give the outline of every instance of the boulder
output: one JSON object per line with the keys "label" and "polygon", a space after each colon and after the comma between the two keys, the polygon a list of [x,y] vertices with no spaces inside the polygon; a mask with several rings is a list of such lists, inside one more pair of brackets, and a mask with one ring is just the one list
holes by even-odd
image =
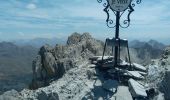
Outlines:
{"label": "boulder", "polygon": [[143,66],[139,64],[135,63],[133,63],[133,65],[134,69],[146,72],[146,68]]}
{"label": "boulder", "polygon": [[138,79],[141,80],[145,78],[138,72],[140,71],[128,71],[125,73],[124,74],[134,79]]}
{"label": "boulder", "polygon": [[67,41],[67,45],[76,44],[79,42],[80,42],[81,36],[81,35],[75,32],[76,33],[74,33],[70,36],[69,36]]}
{"label": "boulder", "polygon": [[142,98],[140,97],[144,98],[148,97],[147,96],[146,90],[145,90],[144,86],[140,84],[136,81],[132,79],[129,79],[128,81],[129,89],[131,93],[134,98]]}

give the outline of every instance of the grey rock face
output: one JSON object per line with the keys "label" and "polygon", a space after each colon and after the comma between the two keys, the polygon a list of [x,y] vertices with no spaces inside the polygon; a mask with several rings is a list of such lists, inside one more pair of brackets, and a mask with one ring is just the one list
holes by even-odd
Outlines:
{"label": "grey rock face", "polygon": [[54,76],[55,74],[55,69],[57,69],[56,66],[57,68],[54,56],[53,57],[52,53],[48,52],[45,52],[44,55],[44,62],[43,63],[45,70],[46,68],[47,74],[50,78],[50,76]]}
{"label": "grey rock face", "polygon": [[78,44],[76,43],[80,42],[81,35],[77,33],[73,33],[72,35],[68,37],[67,44],[67,45],[74,44]]}
{"label": "grey rock face", "polygon": [[64,45],[56,45],[53,49],[52,47],[48,45],[43,45],[45,46],[41,47],[39,53],[37,57],[33,62],[33,81],[31,85],[31,88],[37,88],[49,83],[50,80],[54,78],[58,78],[62,77],[63,74],[71,68],[73,68],[77,66],[89,58],[95,55],[102,55],[103,47],[103,42],[93,39],[89,33],[85,33],[81,35],[77,33],[75,33],[68,37],[67,45],[63,46]]}
{"label": "grey rock face", "polygon": [[169,96],[170,92],[170,84],[169,86],[170,80],[170,47],[169,47],[165,48],[165,49],[161,59],[160,60],[161,65],[166,67],[166,71],[164,77],[162,77],[163,79],[160,85],[160,89],[164,94],[165,100],[169,100],[170,98],[170,94]]}
{"label": "grey rock face", "polygon": [[[77,66],[86,60],[93,56],[101,56],[103,52],[104,43],[91,37],[92,36],[88,33],[81,34],[75,33],[70,36],[69,36],[67,41],[67,45],[59,45],[57,44],[54,48],[48,45],[45,45],[40,48],[37,58],[33,61],[33,81],[31,85],[32,88],[37,88],[43,86],[48,85],[51,79],[57,79],[63,76],[64,73],[68,71],[68,70]],[[135,49],[131,50],[131,54],[132,62],[139,57],[138,56],[139,53],[144,55],[145,56],[142,60],[143,61],[149,59],[147,58],[151,59],[147,56],[150,54],[143,54],[143,52],[136,51]],[[107,47],[105,55],[111,55],[111,48]],[[121,52],[121,56],[123,56],[126,54],[125,51],[122,50]],[[141,59],[139,59],[140,63],[141,61]]]}

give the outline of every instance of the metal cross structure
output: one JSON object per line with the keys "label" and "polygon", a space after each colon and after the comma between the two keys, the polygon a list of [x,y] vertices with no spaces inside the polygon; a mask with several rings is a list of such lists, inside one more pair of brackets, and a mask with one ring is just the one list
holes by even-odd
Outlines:
{"label": "metal cross structure", "polygon": [[[109,28],[115,28],[115,38],[111,39],[115,42],[114,55],[114,66],[117,66],[118,64],[119,57],[120,52],[119,49],[120,51],[119,45],[120,47],[119,29],[121,26],[121,28],[125,28],[129,27],[130,23],[131,19],[130,21],[130,16],[133,11],[134,11],[133,7],[135,6],[135,2],[132,1],[134,0],[105,0],[107,1],[103,3],[104,9],[104,11],[107,15],[106,23]],[[128,11],[127,17],[123,22],[123,24],[120,24],[120,19],[122,15],[123,15],[125,11]],[[114,25],[114,21],[111,19],[110,14],[110,10],[115,14],[116,18],[116,22]],[[136,4],[140,4],[141,2],[141,0],[136,0]],[[101,3],[104,1],[102,0],[96,0],[100,3]],[[128,50],[128,55],[129,53],[129,48]],[[107,43],[105,43],[105,46],[106,46]],[[103,55],[104,57],[104,53],[103,51]],[[129,58],[130,60],[130,55]],[[106,41],[107,42],[107,38]],[[104,48],[105,51],[105,47]],[[128,49],[128,46],[127,47]],[[113,50],[112,51],[113,53]],[[102,58],[103,60],[103,57]]]}

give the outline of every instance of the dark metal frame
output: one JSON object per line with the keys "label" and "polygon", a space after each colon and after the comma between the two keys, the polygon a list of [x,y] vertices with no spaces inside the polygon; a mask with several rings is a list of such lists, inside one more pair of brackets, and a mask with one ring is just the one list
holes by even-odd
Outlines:
{"label": "dark metal frame", "polygon": [[[112,10],[116,17],[117,16],[119,15],[119,20],[120,18],[124,13],[127,9],[128,12],[127,19],[124,20],[123,23],[125,26],[123,26],[123,25],[119,23],[119,26],[122,28],[128,28],[130,25],[130,20],[131,22],[130,17],[131,13],[135,10],[133,8],[135,7],[135,3],[131,2],[133,1],[131,0],[130,6],[129,4],[128,8],[121,12],[116,11],[111,8],[109,4],[109,2],[110,1],[106,0],[107,1],[103,3],[103,6],[106,8],[103,9],[104,11],[107,15],[106,23],[109,28],[115,28],[116,26],[116,24],[114,25],[113,26],[114,22],[110,17],[110,12],[109,14],[110,10]],[[136,4],[140,4],[142,0],[136,0]],[[100,3],[101,3],[104,1],[102,0],[96,0]]]}
{"label": "dark metal frame", "polygon": [[[119,12],[120,11],[116,11],[111,8],[109,4],[109,2],[110,1],[106,0],[107,1],[103,3],[104,8],[105,6],[104,11],[107,15],[106,23],[109,28],[115,28],[115,40],[120,40],[119,35],[119,27],[124,28],[128,28],[130,25],[130,20],[131,22],[130,17],[131,13],[134,11],[133,7],[135,7],[135,3],[132,2],[132,0],[131,1],[128,7],[128,8],[123,11]],[[118,60],[120,57],[120,45],[116,45],[115,47],[114,60],[114,67],[118,66],[119,65]],[[124,25],[120,24],[120,19],[122,15],[123,15],[126,10],[128,11],[128,13],[127,18],[123,20],[123,24]],[[115,14],[116,18],[116,24],[114,24],[114,22],[110,17],[110,11],[111,9],[114,14]],[[141,0],[136,0],[136,4],[140,4],[141,2]],[[101,3],[104,1],[102,0],[96,0],[100,3]],[[130,55],[130,54],[129,53],[129,47],[127,47],[128,49],[128,55]],[[106,46],[105,48],[104,46],[104,49],[103,54],[104,54]],[[120,41],[118,41],[118,44],[120,44]],[[105,43],[105,47],[106,45],[108,43]],[[129,56],[129,60],[130,58],[130,56]],[[112,50],[113,52],[113,49]]]}

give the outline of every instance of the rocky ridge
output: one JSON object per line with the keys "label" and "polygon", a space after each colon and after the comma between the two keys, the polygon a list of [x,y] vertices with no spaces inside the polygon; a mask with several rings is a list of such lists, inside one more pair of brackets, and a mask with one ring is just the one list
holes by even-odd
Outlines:
{"label": "rocky ridge", "polygon": [[33,80],[31,86],[31,88],[35,89],[40,87],[45,86],[49,84],[51,79],[57,79],[63,76],[64,73],[70,69],[75,67],[82,63],[82,62],[87,61],[89,57],[91,57],[95,55],[100,55],[102,54],[103,44],[102,42],[91,37],[92,36],[88,33],[85,33],[81,35],[77,33],[75,33],[68,37],[67,45],[63,46],[61,45],[57,45],[53,48],[48,45],[41,47],[37,57],[36,58],[33,62]]}
{"label": "rocky ridge", "polygon": [[[104,80],[104,77],[100,76],[104,73],[100,73],[95,67],[95,65],[91,65],[88,60],[91,57],[98,55],[102,55],[103,47],[104,43],[98,40],[96,40],[89,35],[89,33],[85,33],[81,35],[77,33],[75,33],[69,37],[67,43],[68,44],[64,46],[60,45],[56,45],[54,48],[47,45],[43,45],[45,46],[41,47],[39,52],[36,58],[33,62],[33,78],[32,83],[29,88],[35,89],[37,90],[33,90],[25,89],[19,93],[13,89],[12,93],[9,91],[0,96],[0,100],[5,100],[6,98],[10,100],[16,99],[17,100],[31,100],[29,99],[38,100],[69,100],[67,99],[74,100],[80,100],[80,99],[84,100],[91,99],[95,100],[104,99],[108,99],[115,100],[116,98],[124,100],[125,99],[132,100],[132,97],[130,92],[129,91],[127,86],[116,86],[117,82],[116,81],[108,80],[108,82]],[[111,83],[115,84],[110,87],[109,83]],[[110,53],[108,49],[107,54],[109,54]],[[118,93],[115,93],[117,89]],[[42,86],[47,86],[45,87]],[[9,94],[14,94],[12,95]],[[122,97],[127,97],[125,98]]]}
{"label": "rocky ridge", "polygon": [[169,96],[170,92],[170,85],[169,87],[170,79],[169,81],[170,77],[170,46],[169,46],[167,47],[166,47],[162,56],[162,57],[159,62],[160,62],[162,66],[165,66],[166,72],[165,70],[164,77],[163,76],[162,80],[159,85],[160,90],[164,93],[165,97],[166,100],[169,100],[170,98],[170,94]]}

